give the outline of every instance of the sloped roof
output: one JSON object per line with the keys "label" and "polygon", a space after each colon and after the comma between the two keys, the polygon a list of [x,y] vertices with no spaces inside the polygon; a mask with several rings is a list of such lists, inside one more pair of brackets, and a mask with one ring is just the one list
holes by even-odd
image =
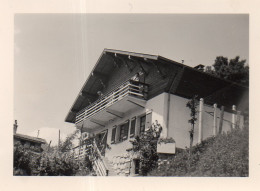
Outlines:
{"label": "sloped roof", "polygon": [[16,134],[18,133],[14,134],[14,138],[15,138],[28,141],[39,143],[46,144],[46,140],[44,139],[30,136],[21,134]]}
{"label": "sloped roof", "polygon": [[82,96],[82,92],[89,92],[89,89],[93,87],[99,87],[95,79],[92,74],[95,72],[101,73],[105,75],[109,75],[112,71],[113,67],[113,59],[106,55],[110,54],[109,53],[121,55],[148,59],[153,60],[158,60],[158,56],[154,55],[145,54],[132,52],[118,50],[108,49],[104,49],[102,53],[94,67],[90,73],[90,74],[79,93],[70,110],[66,117],[65,121],[68,122],[73,122],[74,119],[76,115],[76,113],[86,106],[86,99]]}
{"label": "sloped roof", "polygon": [[[118,50],[108,49],[104,49],[96,64],[90,74],[83,86],[66,117],[65,122],[74,122],[75,118],[77,112],[86,107],[88,104],[86,100],[82,94],[85,92],[96,93],[99,88],[100,90],[100,85],[92,74],[97,73],[104,75],[110,75],[113,73],[114,61],[111,55],[120,55],[122,59],[128,59],[133,58],[141,60],[148,60],[155,63],[165,63],[182,69],[183,70],[178,70],[177,75],[178,80],[175,79],[169,80],[168,85],[169,89],[163,91],[168,91],[174,94],[188,98],[194,95],[199,95],[199,97],[205,97],[207,102],[214,102],[216,101],[224,105],[228,105],[235,104],[239,103],[241,99],[248,99],[248,87],[242,86],[236,83],[226,80],[220,78],[215,76],[177,62],[158,55],[153,55],[131,52]],[[221,94],[221,96],[219,93],[224,91],[229,92],[228,99]],[[243,109],[247,104],[248,106],[248,101],[244,103]],[[240,94],[247,94],[241,98]],[[173,86],[170,84],[173,83]]]}

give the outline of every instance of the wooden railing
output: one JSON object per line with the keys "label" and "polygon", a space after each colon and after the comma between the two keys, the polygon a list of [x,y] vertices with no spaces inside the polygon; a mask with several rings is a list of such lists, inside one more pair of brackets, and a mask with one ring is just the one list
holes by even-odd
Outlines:
{"label": "wooden railing", "polygon": [[96,158],[94,162],[94,169],[98,176],[108,176],[109,171],[108,168],[105,163],[103,159],[103,157],[96,143],[95,138],[93,141],[93,147],[95,151],[96,151],[98,156]]}
{"label": "wooden railing", "polygon": [[84,159],[85,155],[90,155],[93,161],[93,168],[98,176],[108,176],[109,171],[108,168],[103,159],[104,158],[101,153],[97,145],[95,138],[92,138],[90,142],[86,143],[83,144],[79,146],[78,154],[74,155],[74,156],[76,160],[80,160]]}
{"label": "wooden railing", "polygon": [[76,116],[76,124],[80,123],[85,119],[89,118],[99,111],[103,110],[122,99],[123,98],[129,95],[132,96],[142,99],[146,99],[146,97],[148,90],[148,85],[147,85],[143,83],[131,80],[128,80],[128,81],[124,83],[114,90],[96,101],[89,106],[78,112]]}

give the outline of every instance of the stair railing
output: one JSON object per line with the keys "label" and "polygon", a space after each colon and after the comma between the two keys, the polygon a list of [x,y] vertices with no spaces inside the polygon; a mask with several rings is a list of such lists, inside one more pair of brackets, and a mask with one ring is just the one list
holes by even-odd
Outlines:
{"label": "stair railing", "polygon": [[96,171],[97,175],[102,176],[108,176],[109,171],[107,166],[106,165],[103,160],[103,157],[96,143],[95,139],[93,139],[93,145],[94,153],[96,150],[97,156],[94,161],[94,170]]}

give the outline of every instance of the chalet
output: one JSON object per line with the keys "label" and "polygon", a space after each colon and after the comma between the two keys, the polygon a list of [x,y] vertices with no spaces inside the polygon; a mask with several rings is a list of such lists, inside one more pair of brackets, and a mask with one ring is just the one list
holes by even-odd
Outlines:
{"label": "chalet", "polygon": [[[201,66],[194,68],[185,65],[160,56],[108,49],[104,49],[101,55],[88,78],[79,93],[64,121],[74,123],[77,128],[82,130],[84,137],[83,141],[86,140],[95,139],[94,143],[101,157],[95,162],[97,175],[128,175],[133,176],[138,173],[138,156],[130,155],[126,150],[132,146],[129,140],[143,132],[154,123],[158,123],[162,126],[161,139],[171,138],[175,141],[171,144],[166,144],[157,149],[158,153],[174,154],[176,148],[184,149],[189,146],[190,110],[185,106],[189,99],[197,94],[200,99],[198,122],[196,124],[194,135],[194,145],[198,143],[205,138],[216,135],[221,122],[222,131],[229,131],[236,123],[243,127],[243,115],[242,111],[248,107],[248,88],[203,72]],[[87,152],[87,146],[83,144],[76,149],[79,156]],[[225,106],[224,110],[220,110],[220,106]]]}
{"label": "chalet", "polygon": [[13,136],[14,142],[15,145],[18,142],[24,146],[24,147],[29,148],[35,153],[41,153],[43,150],[42,146],[45,144],[46,144],[46,142],[45,140],[41,138],[35,137],[30,136],[16,133],[18,125],[17,126],[17,122],[15,119],[14,130]]}

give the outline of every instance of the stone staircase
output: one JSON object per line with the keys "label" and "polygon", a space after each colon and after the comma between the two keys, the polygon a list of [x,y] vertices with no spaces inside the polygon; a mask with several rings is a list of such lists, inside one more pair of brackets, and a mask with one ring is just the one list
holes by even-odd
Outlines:
{"label": "stone staircase", "polygon": [[118,176],[117,172],[114,170],[113,165],[106,157],[103,157],[103,161],[105,164],[108,170],[108,175],[106,176]]}

